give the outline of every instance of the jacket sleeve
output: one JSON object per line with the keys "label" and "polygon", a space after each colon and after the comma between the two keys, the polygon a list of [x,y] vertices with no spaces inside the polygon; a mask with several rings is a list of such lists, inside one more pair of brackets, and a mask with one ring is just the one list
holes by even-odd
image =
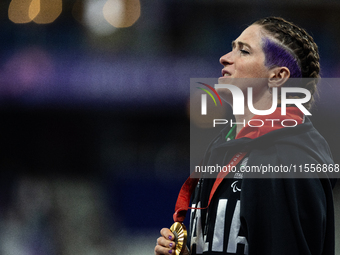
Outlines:
{"label": "jacket sleeve", "polygon": [[[257,254],[268,255],[321,254],[334,254],[334,213],[332,191],[332,184],[329,178],[320,179],[318,178],[299,178],[301,179],[285,178],[249,179],[245,178],[242,184],[240,217],[241,221],[241,229],[247,237],[249,252],[250,255]],[[267,151],[266,155],[257,155],[253,161],[249,156],[249,163],[253,162],[257,165],[259,161],[274,165],[284,162],[302,163],[318,163],[315,158],[295,149],[295,151],[285,147],[285,157],[282,157],[283,151]]]}

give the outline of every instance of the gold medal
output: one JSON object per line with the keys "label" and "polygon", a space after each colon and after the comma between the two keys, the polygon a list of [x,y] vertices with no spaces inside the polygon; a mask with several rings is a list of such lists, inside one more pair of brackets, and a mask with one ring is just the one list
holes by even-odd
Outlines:
{"label": "gold medal", "polygon": [[183,223],[175,222],[170,228],[175,237],[174,242],[175,240],[176,245],[175,254],[178,255],[182,255],[185,250],[186,246],[187,238],[187,231],[185,226]]}

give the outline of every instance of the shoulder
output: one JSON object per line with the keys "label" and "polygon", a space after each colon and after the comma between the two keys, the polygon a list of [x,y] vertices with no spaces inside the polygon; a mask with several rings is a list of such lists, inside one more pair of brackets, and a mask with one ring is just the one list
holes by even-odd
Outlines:
{"label": "shoulder", "polygon": [[326,163],[333,163],[331,152],[328,143],[320,133],[315,129],[310,120],[307,117],[305,123],[299,125],[295,127],[289,127],[274,131],[267,134],[254,140],[254,146],[252,146],[252,150],[256,153],[260,154],[264,154],[263,152],[271,157],[276,157],[278,162],[302,162],[309,163],[313,162]]}
{"label": "shoulder", "polygon": [[[278,172],[272,173],[274,177],[282,178],[288,174],[290,178],[306,178],[307,176],[313,178],[317,177],[328,178],[334,178],[334,173],[318,173],[310,171],[305,171],[305,165],[307,167],[335,167],[331,152],[326,141],[318,131],[312,126],[310,120],[308,122],[292,128],[282,128],[284,129],[274,131],[252,141],[252,145],[249,149],[249,156],[248,165],[256,167],[257,166],[262,168],[261,170],[266,170],[272,167],[281,167],[280,169],[276,169]],[[255,177],[259,175],[257,172]],[[303,173],[303,177],[299,175]]]}

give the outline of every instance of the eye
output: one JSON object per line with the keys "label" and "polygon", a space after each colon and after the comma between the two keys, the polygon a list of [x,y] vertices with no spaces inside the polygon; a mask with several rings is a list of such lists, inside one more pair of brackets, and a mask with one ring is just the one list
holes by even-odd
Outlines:
{"label": "eye", "polygon": [[246,50],[241,49],[241,51],[240,49],[241,54],[245,54],[246,55],[251,54]]}

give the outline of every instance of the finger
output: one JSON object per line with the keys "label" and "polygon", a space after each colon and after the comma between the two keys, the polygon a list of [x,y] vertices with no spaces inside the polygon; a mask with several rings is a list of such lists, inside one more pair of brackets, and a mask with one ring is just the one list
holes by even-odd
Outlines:
{"label": "finger", "polygon": [[166,255],[170,254],[174,254],[174,249],[170,249],[166,247],[160,246],[162,245],[158,245],[156,246],[155,247],[155,255],[159,255],[163,254]]}
{"label": "finger", "polygon": [[163,247],[171,249],[174,249],[176,245],[175,242],[168,240],[162,236],[163,237],[159,237],[157,240],[157,245],[163,246]]}
{"label": "finger", "polygon": [[165,238],[169,240],[173,240],[172,241],[174,240],[174,236],[172,232],[171,233],[170,229],[166,228],[162,228],[164,229],[161,229],[160,234]]}

